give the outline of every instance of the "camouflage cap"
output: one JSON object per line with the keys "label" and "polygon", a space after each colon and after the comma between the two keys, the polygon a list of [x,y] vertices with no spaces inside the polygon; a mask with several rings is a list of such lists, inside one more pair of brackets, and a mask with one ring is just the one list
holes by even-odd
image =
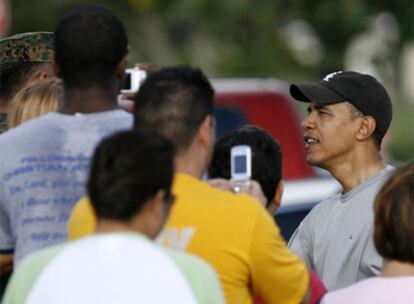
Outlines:
{"label": "camouflage cap", "polygon": [[0,65],[5,63],[22,62],[26,61],[31,62],[51,62],[53,53],[53,33],[49,32],[33,32],[29,33],[23,33],[0,39]]}

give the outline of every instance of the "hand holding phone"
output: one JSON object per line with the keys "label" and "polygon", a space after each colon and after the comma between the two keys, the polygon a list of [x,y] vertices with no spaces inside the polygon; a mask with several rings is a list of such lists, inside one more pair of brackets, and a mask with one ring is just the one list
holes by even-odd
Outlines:
{"label": "hand holding phone", "polygon": [[[251,196],[255,198],[262,203],[262,205],[266,207],[267,203],[267,200],[259,183],[254,180],[250,180],[244,183],[239,183],[229,180],[221,178],[217,178],[213,179],[206,180],[208,184],[223,191],[230,191],[236,193],[243,193]],[[235,190],[238,189],[238,191]]]}

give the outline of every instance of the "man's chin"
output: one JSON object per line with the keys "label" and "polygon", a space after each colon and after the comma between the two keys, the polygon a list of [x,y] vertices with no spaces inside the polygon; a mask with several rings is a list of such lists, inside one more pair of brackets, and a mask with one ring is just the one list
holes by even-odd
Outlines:
{"label": "man's chin", "polygon": [[323,165],[323,162],[320,160],[316,158],[311,156],[312,155],[307,155],[306,159],[307,163],[311,166],[319,167],[320,168],[325,169]]}

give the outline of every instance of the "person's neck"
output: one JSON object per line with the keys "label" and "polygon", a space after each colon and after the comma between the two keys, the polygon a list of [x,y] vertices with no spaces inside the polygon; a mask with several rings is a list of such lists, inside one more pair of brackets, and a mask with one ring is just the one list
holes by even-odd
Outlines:
{"label": "person's neck", "polygon": [[148,236],[146,229],[144,224],[140,224],[140,222],[134,221],[130,221],[126,222],[108,219],[102,219],[102,218],[97,220],[96,232],[99,233],[106,233],[131,232],[137,232]]}
{"label": "person's neck", "polygon": [[363,151],[360,153],[354,153],[353,155],[349,155],[344,159],[336,160],[335,163],[328,166],[326,168],[342,186],[345,193],[350,191],[365,181],[374,176],[384,169],[386,165],[382,159],[379,151]]}
{"label": "person's neck", "polygon": [[112,110],[118,108],[117,101],[117,94],[116,90],[106,89],[94,88],[76,88],[65,90],[62,104],[58,111],[58,112],[66,114],[85,113],[92,113]]}
{"label": "person's neck", "polygon": [[205,167],[203,162],[196,156],[199,156],[189,151],[185,151],[187,152],[178,152],[174,158],[175,172],[177,173],[181,173],[189,175],[194,177],[200,180],[205,170]]}
{"label": "person's neck", "polygon": [[414,276],[414,264],[396,261],[397,260],[392,260],[384,259],[383,266],[380,276],[387,277],[411,276]]}

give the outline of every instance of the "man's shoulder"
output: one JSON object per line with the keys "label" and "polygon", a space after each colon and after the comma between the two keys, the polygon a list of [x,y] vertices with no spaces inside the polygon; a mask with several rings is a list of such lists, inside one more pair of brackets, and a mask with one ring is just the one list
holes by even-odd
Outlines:
{"label": "man's shoulder", "polygon": [[[340,193],[331,196],[323,200],[311,209],[310,211],[301,222],[296,232],[300,231],[300,234],[307,234],[319,227],[329,227],[336,218],[332,215],[341,208],[338,209],[339,199]],[[292,237],[291,241],[293,239],[293,235]]]}
{"label": "man's shoulder", "polygon": [[325,213],[330,211],[330,210],[334,209],[336,204],[339,203],[340,193],[336,193],[324,199],[312,208],[308,215],[309,216],[318,216]]}
{"label": "man's shoulder", "polygon": [[205,261],[191,254],[166,248],[165,250],[181,271],[184,276],[191,287],[199,303],[224,303],[224,299],[217,275],[213,268]]}
{"label": "man's shoulder", "polygon": [[[116,109],[114,110],[101,112],[86,114],[84,114],[84,120],[81,121],[81,123],[94,124],[98,126],[104,126],[109,129],[115,129],[132,128],[133,120],[133,115],[130,113],[122,109]],[[107,122],[111,122],[110,124],[106,124]]]}
{"label": "man's shoulder", "polygon": [[32,253],[25,257],[20,263],[18,268],[22,269],[22,271],[30,271],[34,269],[38,270],[42,268],[52,260],[58,254],[67,246],[66,242],[61,244],[53,245],[39,250]]}
{"label": "man's shoulder", "polygon": [[[200,211],[203,210],[208,214],[214,214],[217,221],[221,219],[228,223],[229,221],[233,221],[235,225],[247,225],[247,227],[254,224],[258,216],[261,212],[266,213],[260,202],[256,199],[246,194],[237,194],[219,189],[200,181],[205,188],[205,192],[201,194],[194,192],[192,200],[199,200],[198,204]],[[191,203],[190,199],[188,203]]]}
{"label": "man's shoulder", "polygon": [[97,120],[102,119],[102,120],[109,119],[109,120],[124,119],[128,120],[133,119],[133,115],[130,113],[122,109],[115,109],[110,111],[98,112],[94,113],[86,114],[85,115]]}
{"label": "man's shoulder", "polygon": [[312,209],[302,222],[301,226],[305,225],[307,229],[314,226],[317,227],[321,227],[324,223],[328,226],[331,222],[336,220],[335,214],[343,213],[346,208],[348,216],[352,216],[359,212],[361,216],[371,218],[371,213],[365,211],[372,211],[372,207],[373,199],[379,190],[379,189],[388,178],[390,174],[394,171],[393,167],[388,165],[373,177],[366,181],[360,184],[355,188],[349,192],[345,193],[336,193],[323,200],[315,206]]}
{"label": "man's shoulder", "polygon": [[395,171],[395,167],[394,167],[390,165],[386,165],[385,168],[378,172],[377,174],[361,184],[364,190],[368,191],[368,189],[375,192],[375,195],[383,185]]}
{"label": "man's shoulder", "polygon": [[[0,142],[11,142],[15,143],[22,142],[27,142],[28,137],[32,139],[42,137],[46,134],[49,138],[54,130],[60,130],[65,129],[65,124],[70,126],[75,123],[83,126],[83,121],[77,121],[77,115],[66,115],[55,112],[51,112],[44,115],[23,123],[15,128],[10,129],[6,132],[2,133],[0,137]],[[132,114],[120,109],[98,113],[85,114],[85,122],[91,125],[96,124],[101,125],[107,121],[111,121],[113,124],[109,125],[108,129],[119,129],[132,127],[133,119]],[[28,141],[33,144],[32,140]]]}
{"label": "man's shoulder", "polygon": [[379,171],[374,175],[359,184],[346,193],[340,193],[337,197],[338,202],[342,204],[343,202],[350,209],[359,209],[361,208],[371,210],[374,201],[377,194],[393,172],[396,169],[388,164],[386,167]]}
{"label": "man's shoulder", "polygon": [[53,120],[50,119],[50,115],[45,115],[26,122],[1,134],[0,139],[1,143],[13,142],[13,145],[17,143],[21,140],[25,140],[29,137],[34,135],[41,130],[50,127]]}
{"label": "man's shoulder", "polygon": [[[119,130],[128,129],[132,126],[133,118],[131,114],[119,109],[100,113],[85,114],[78,117],[75,115],[67,115],[54,112],[48,113],[40,117],[33,119],[5,132],[0,135],[0,144],[4,157],[8,158],[8,162],[3,164],[5,168],[13,168],[15,165],[15,161],[19,163],[23,157],[41,155],[55,151],[59,151],[63,145],[74,147],[81,153],[91,154],[93,148],[100,139],[105,136]],[[85,135],[82,138],[78,135]]]}
{"label": "man's shoulder", "polygon": [[[194,233],[194,238],[201,242],[201,240],[209,240],[213,246],[220,244],[225,240],[229,242],[245,244],[244,240],[251,238],[254,229],[257,225],[259,221],[266,225],[268,221],[262,221],[264,217],[270,217],[261,204],[256,200],[244,194],[235,194],[217,189],[201,181],[197,181],[186,184],[181,184],[179,187],[175,186],[173,190],[177,198],[162,235],[161,243],[166,244],[174,237],[174,243],[178,235],[181,240],[191,238]],[[176,248],[182,248],[181,242],[180,245],[166,245]],[[203,247],[208,248],[208,243]],[[235,239],[235,235],[240,236]]]}
{"label": "man's shoulder", "polygon": [[43,271],[46,267],[66,246],[66,244],[59,244],[42,249],[25,257],[14,271],[6,291],[4,298],[4,303],[24,303],[27,296]]}
{"label": "man's shoulder", "polygon": [[260,202],[254,198],[245,194],[236,194],[229,191],[224,191],[210,185],[206,182],[192,177],[181,174],[179,174],[178,177],[179,182],[175,184],[173,189],[175,193],[181,195],[184,197],[192,197],[192,201],[195,197],[202,202],[208,202],[208,207],[218,206],[223,207],[232,206],[232,208],[252,208],[250,209],[262,208]]}
{"label": "man's shoulder", "polygon": [[107,114],[107,115],[115,117],[124,118],[133,118],[133,115],[131,113],[126,111],[122,109],[117,109],[110,111],[106,112]]}
{"label": "man's shoulder", "polygon": [[2,157],[8,161],[0,163],[0,171],[3,172],[3,168],[7,168],[11,169],[20,164],[22,158],[26,156],[32,155],[35,151],[44,149],[44,142],[49,140],[51,135],[53,132],[53,124],[48,116],[46,115],[22,124],[17,127],[0,134],[0,145],[2,153]]}

